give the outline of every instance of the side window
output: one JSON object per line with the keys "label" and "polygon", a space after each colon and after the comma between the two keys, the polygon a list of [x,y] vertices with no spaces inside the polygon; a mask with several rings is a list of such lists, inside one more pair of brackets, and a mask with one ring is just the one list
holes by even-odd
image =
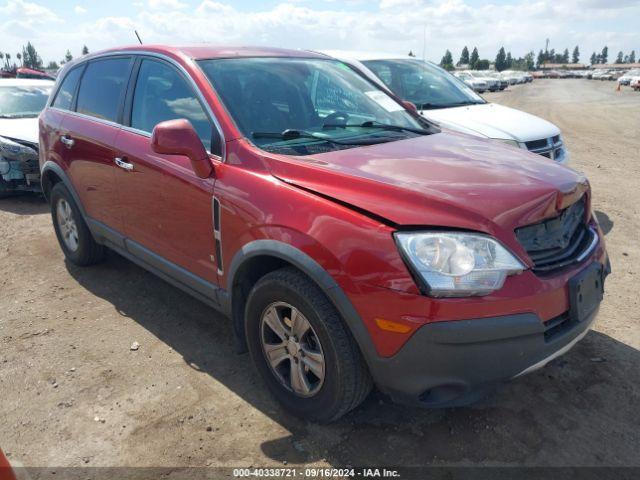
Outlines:
{"label": "side window", "polygon": [[130,58],[114,58],[95,61],[89,63],[82,78],[78,95],[77,112],[98,118],[116,122],[121,99],[128,80]]}
{"label": "side window", "polygon": [[212,140],[214,130],[203,108],[185,79],[173,68],[165,63],[153,60],[144,59],[141,63],[134,93],[131,117],[131,127],[142,131],[151,133],[156,125],[164,121],[183,118],[189,120],[205,146],[210,152],[219,154],[219,143]]}
{"label": "side window", "polygon": [[56,95],[56,97],[52,105],[54,107],[66,110],[70,110],[72,105],[73,99],[82,70],[82,66],[71,70],[64,79]]}

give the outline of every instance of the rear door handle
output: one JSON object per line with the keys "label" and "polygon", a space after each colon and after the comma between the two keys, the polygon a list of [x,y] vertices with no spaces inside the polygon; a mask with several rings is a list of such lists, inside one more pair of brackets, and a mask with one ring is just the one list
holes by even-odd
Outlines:
{"label": "rear door handle", "polygon": [[128,171],[132,171],[134,169],[134,165],[131,163],[127,163],[126,158],[120,157],[115,157],[114,161],[115,161],[116,165],[121,168]]}
{"label": "rear door handle", "polygon": [[75,143],[75,142],[72,138],[67,135],[64,135],[60,136],[60,142],[64,145],[69,149],[73,147]]}

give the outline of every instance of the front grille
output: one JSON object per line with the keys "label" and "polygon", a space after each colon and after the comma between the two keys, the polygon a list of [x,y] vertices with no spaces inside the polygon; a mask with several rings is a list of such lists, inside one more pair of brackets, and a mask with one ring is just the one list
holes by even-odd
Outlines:
{"label": "front grille", "polygon": [[563,143],[559,134],[555,136],[526,142],[525,145],[529,151],[542,155],[553,160],[560,158],[563,154]]}
{"label": "front grille", "polygon": [[548,273],[562,268],[581,260],[593,247],[597,239],[595,232],[589,228],[585,221],[586,201],[584,195],[580,200],[564,210],[556,217],[539,223],[518,228],[515,232],[518,240],[528,253],[534,265],[534,271],[538,273]]}

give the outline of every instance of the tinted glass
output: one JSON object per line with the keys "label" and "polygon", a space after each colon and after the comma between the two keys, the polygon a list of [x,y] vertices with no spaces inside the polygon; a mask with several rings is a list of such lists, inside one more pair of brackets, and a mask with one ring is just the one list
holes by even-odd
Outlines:
{"label": "tinted glass", "polygon": [[[393,132],[369,126],[373,124],[391,124],[412,129],[424,128],[406,110],[391,97],[342,63],[334,60],[299,58],[236,58],[199,61],[200,65],[236,123],[245,136],[264,149],[290,154],[302,155],[340,148],[350,148],[364,142],[375,142],[379,143],[405,138],[416,134],[397,129]],[[295,138],[279,138],[278,135],[287,130],[301,131],[304,138],[299,135]],[[308,146],[323,143],[320,149]]]}
{"label": "tinted glass", "polygon": [[40,112],[44,107],[51,91],[51,86],[23,86],[2,87],[0,84],[0,118],[30,118],[37,117]]}
{"label": "tinted glass", "polygon": [[96,61],[89,63],[82,78],[78,95],[77,112],[110,121],[116,122],[121,99],[128,79],[130,58],[116,58]]}
{"label": "tinted glass", "polygon": [[151,60],[143,60],[138,75],[133,101],[131,120],[131,126],[136,129],[151,133],[154,127],[161,122],[174,119],[186,119],[190,121],[206,148],[213,153],[217,153],[211,147],[213,128],[204,110],[184,78],[172,67],[162,62]]}
{"label": "tinted glass", "polygon": [[53,106],[58,108],[67,110],[71,109],[73,98],[82,70],[82,68],[75,68],[66,75],[53,103]]}
{"label": "tinted glass", "polygon": [[444,108],[452,106],[479,103],[484,103],[484,100],[463,83],[452,75],[440,68],[423,61],[412,59],[394,59],[390,60],[380,60],[364,61],[363,64],[379,77],[393,92],[401,98],[412,102],[421,109],[436,108]]}

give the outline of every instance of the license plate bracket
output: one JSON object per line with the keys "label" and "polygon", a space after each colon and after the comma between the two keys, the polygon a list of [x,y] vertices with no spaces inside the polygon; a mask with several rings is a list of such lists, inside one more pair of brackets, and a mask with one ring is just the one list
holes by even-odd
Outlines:
{"label": "license plate bracket", "polygon": [[582,271],[569,280],[569,293],[570,309],[569,313],[572,321],[582,322],[590,316],[602,300],[604,292],[604,281],[603,268],[600,263],[594,263]]}

